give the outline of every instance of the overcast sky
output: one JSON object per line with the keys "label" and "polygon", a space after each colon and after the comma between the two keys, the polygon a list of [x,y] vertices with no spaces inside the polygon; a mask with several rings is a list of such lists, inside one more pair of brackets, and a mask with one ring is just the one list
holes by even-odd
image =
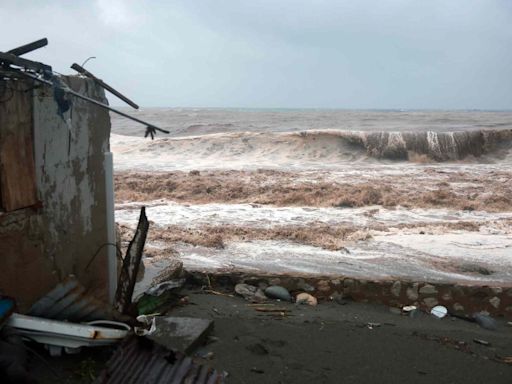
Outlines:
{"label": "overcast sky", "polygon": [[[85,67],[143,106],[201,107],[368,108],[512,109],[512,0],[429,0],[367,0],[309,0],[242,0],[125,1],[121,0],[73,1],[48,1],[0,0],[0,50],[5,50],[44,37],[49,39],[49,46],[26,56],[52,65],[57,72],[71,73],[69,66],[74,62],[82,63],[88,56],[96,56]],[[113,105],[121,103],[111,98]]]}

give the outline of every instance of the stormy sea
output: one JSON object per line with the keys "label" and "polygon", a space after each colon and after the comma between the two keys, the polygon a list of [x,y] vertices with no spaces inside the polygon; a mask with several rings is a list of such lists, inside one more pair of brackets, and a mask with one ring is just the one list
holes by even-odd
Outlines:
{"label": "stormy sea", "polygon": [[137,221],[140,206],[145,205],[152,224],[146,249],[146,270],[152,277],[173,260],[181,260],[187,269],[207,271],[242,271],[349,276],[377,279],[402,278],[498,285],[512,282],[512,112],[468,111],[365,111],[293,109],[195,109],[156,108],[129,113],[170,131],[170,135],[160,134],[153,140],[143,138],[145,128],[113,114],[111,144],[114,157],[116,192],[116,217],[123,239],[127,240]]}

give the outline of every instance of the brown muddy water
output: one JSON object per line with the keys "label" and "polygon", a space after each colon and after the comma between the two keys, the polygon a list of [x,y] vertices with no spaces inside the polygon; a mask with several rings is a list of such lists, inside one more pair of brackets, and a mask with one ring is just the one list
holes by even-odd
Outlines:
{"label": "brown muddy water", "polygon": [[[165,260],[181,259],[187,269],[207,271],[239,270],[261,272],[337,275],[379,279],[399,278],[512,286],[512,113],[501,112],[258,110],[178,109],[150,109],[138,115],[172,131],[170,136],[159,136],[153,141],[142,138],[143,130],[114,117],[111,145],[114,153],[116,176],[116,220],[126,234],[135,226],[139,207],[148,205],[148,216],[152,223],[146,261],[148,268],[165,266]],[[483,275],[477,272],[480,266],[490,273]]]}

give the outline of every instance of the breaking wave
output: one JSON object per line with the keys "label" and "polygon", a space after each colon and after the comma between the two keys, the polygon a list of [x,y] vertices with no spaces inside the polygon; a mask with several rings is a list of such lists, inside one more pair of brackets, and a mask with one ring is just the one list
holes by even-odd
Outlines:
{"label": "breaking wave", "polygon": [[504,130],[484,130],[445,132],[424,131],[420,132],[378,132],[358,131],[312,130],[300,132],[273,132],[269,133],[255,132],[232,132],[174,138],[163,138],[153,141],[133,141],[126,139],[117,139],[116,152],[125,155],[143,155],[155,158],[161,157],[189,159],[193,158],[205,161],[229,161],[242,159],[256,161],[283,163],[319,162],[323,164],[360,161],[375,159],[398,161],[413,161],[417,162],[430,161],[440,162],[465,160],[480,162],[500,162],[512,159],[512,129]]}

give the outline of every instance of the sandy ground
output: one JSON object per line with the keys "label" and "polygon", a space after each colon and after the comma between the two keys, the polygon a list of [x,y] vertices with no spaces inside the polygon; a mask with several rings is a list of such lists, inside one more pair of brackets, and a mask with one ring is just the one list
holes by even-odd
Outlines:
{"label": "sandy ground", "polygon": [[[211,342],[194,352],[199,356],[214,355],[206,363],[228,372],[228,383],[246,384],[253,383],[395,383],[399,382],[472,384],[489,383],[509,383],[512,376],[512,366],[499,362],[500,358],[512,356],[512,328],[500,320],[497,332],[485,330],[475,324],[453,318],[437,319],[425,314],[412,318],[391,313],[387,307],[349,302],[341,304],[334,302],[322,303],[315,307],[274,302],[276,305],[289,311],[285,317],[256,312],[246,301],[238,297],[215,296],[192,291],[181,293],[189,296],[189,304],[172,310],[169,314],[175,316],[210,318],[215,322]],[[51,359],[53,369],[58,374],[58,378],[38,359],[33,360],[32,372],[38,376],[41,383],[88,383],[103,367],[112,350],[103,349],[87,349],[79,355]],[[489,346],[477,344],[474,339],[490,342]]]}
{"label": "sandy ground", "polygon": [[[512,356],[512,328],[501,323],[498,331],[494,332],[481,329],[476,324],[458,320],[453,321],[449,319],[438,320],[428,315],[413,319],[390,313],[387,307],[350,303],[343,305],[332,303],[324,303],[314,307],[278,304],[290,310],[289,315],[283,318],[257,312],[242,299],[198,294],[190,294],[191,304],[175,310],[171,314],[178,316],[195,316],[213,319],[215,323],[214,335],[219,340],[204,347],[201,353],[214,352],[211,364],[230,373],[230,383],[396,383],[400,381],[420,383],[509,383],[512,376],[512,367],[492,360],[497,356]],[[475,343],[472,339],[482,339],[490,342],[492,346],[483,346]]]}

